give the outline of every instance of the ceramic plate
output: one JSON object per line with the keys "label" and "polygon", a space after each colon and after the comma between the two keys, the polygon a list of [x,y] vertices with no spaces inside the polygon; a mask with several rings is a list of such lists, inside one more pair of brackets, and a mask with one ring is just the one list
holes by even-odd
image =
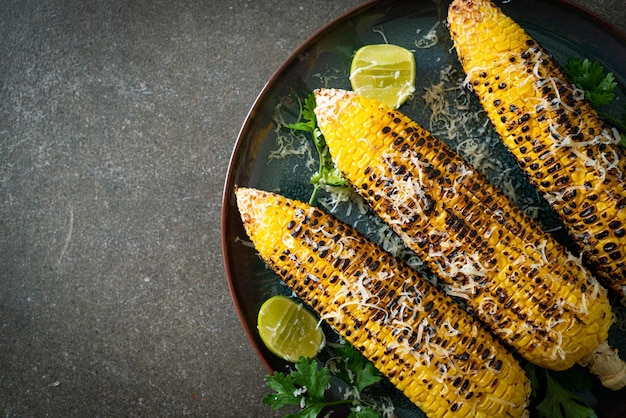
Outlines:
{"label": "ceramic plate", "polygon": [[[461,154],[468,153],[474,147],[482,145],[491,157],[487,163],[477,161],[494,183],[503,189],[515,192],[515,201],[558,235],[558,222],[530,187],[487,124],[479,118],[463,127],[462,141],[446,135],[449,121],[430,118],[433,114],[423,95],[434,85],[442,83],[447,90],[445,97],[453,112],[460,103],[478,110],[476,100],[459,86],[458,82],[463,76],[444,23],[446,6],[431,0],[387,1],[367,3],[328,24],[296,50],[272,77],[258,97],[243,125],[232,155],[224,190],[222,214],[222,242],[226,273],[234,303],[243,325],[258,355],[269,370],[287,370],[289,365],[269,352],[262,343],[256,329],[256,316],[263,301],[273,295],[291,293],[257,256],[245,234],[234,200],[234,186],[240,185],[278,192],[288,197],[308,201],[312,189],[309,179],[317,164],[310,165],[310,157],[315,158],[315,149],[310,141],[281,128],[283,123],[295,121],[298,117],[301,100],[318,87],[350,88],[348,73],[352,55],[362,45],[377,43],[392,43],[415,51],[417,66],[416,95],[399,109],[458,149]],[[625,104],[626,66],[626,35],[605,21],[565,1],[510,0],[499,4],[506,13],[519,23],[563,65],[570,58],[587,58],[601,62],[607,70],[613,72],[619,85],[621,100]],[[598,388],[585,395],[601,416],[626,416],[626,396]],[[377,229],[377,220],[368,215],[359,213],[353,204],[342,203],[326,209],[367,233]],[[424,416],[392,388],[383,385],[381,392],[392,399],[398,416]],[[614,346],[623,347],[623,333],[615,326],[610,341]],[[328,200],[329,195],[321,191],[316,202],[321,205]],[[622,109],[606,109],[618,114]]]}

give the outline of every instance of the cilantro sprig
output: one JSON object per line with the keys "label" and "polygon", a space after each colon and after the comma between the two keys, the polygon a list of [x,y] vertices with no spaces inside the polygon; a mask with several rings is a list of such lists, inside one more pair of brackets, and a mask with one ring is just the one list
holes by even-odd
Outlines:
{"label": "cilantro sprig", "polygon": [[298,405],[303,408],[299,413],[286,415],[286,417],[308,417],[315,418],[327,405],[324,395],[326,388],[330,382],[330,374],[327,368],[319,369],[315,360],[309,358],[301,357],[295,366],[295,370],[288,374],[276,372],[271,376],[266,377],[266,385],[275,391],[262,399],[264,403],[271,406],[273,411],[274,410],[290,405]]}
{"label": "cilantro sprig", "polygon": [[381,380],[382,376],[372,363],[367,360],[356,348],[349,344],[338,345],[334,348],[338,361],[333,361],[334,374],[355,388],[358,392],[362,392],[366,388]]}
{"label": "cilantro sprig", "polygon": [[576,86],[584,91],[586,97],[594,107],[610,103],[614,99],[615,95],[614,89],[617,85],[613,73],[605,73],[604,67],[597,61],[592,62],[587,59],[582,60],[573,58],[570,58],[565,68],[566,73],[569,75]]}
{"label": "cilantro sprig", "polygon": [[316,106],[315,98],[313,92],[304,99],[303,107],[301,112],[300,119],[296,122],[285,126],[286,128],[298,131],[302,131],[311,135],[318,155],[319,161],[318,169],[311,177],[310,182],[314,187],[308,203],[313,204],[319,189],[325,186],[347,186],[348,183],[332,160],[325,140],[317,124],[314,110]]}
{"label": "cilantro sprig", "polygon": [[621,139],[621,143],[626,147],[626,104],[622,114],[619,118],[601,110],[601,106],[609,104],[614,101],[616,97],[615,92],[617,85],[613,73],[607,72],[599,62],[586,59],[581,60],[576,58],[570,58],[564,68],[565,73],[567,74],[576,86],[585,92],[585,96],[601,117],[613,124],[620,131]]}
{"label": "cilantro sprig", "polygon": [[[279,372],[266,376],[266,385],[275,392],[265,396],[262,401],[274,410],[289,406],[300,406],[299,412],[285,415],[286,418],[316,418],[324,409],[344,405],[351,409],[348,418],[378,418],[381,414],[374,406],[365,402],[362,395],[365,389],[382,379],[380,372],[353,347],[347,344],[334,347],[336,356],[330,362],[330,366],[320,366],[315,359],[301,357],[295,365],[295,369],[287,374]],[[331,383],[332,375],[354,389],[346,392],[344,399],[334,400],[328,400],[326,395]]]}
{"label": "cilantro sprig", "polygon": [[583,392],[591,388],[592,384],[591,377],[585,368],[575,366],[563,372],[554,372],[527,363],[525,369],[531,382],[533,399],[537,404],[535,410],[539,418],[597,418],[596,412],[577,394]]}

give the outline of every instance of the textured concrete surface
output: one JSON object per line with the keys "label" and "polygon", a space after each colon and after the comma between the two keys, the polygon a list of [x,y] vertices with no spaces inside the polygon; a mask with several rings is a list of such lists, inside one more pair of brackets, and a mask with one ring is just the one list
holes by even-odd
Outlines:
{"label": "textured concrete surface", "polygon": [[[361,2],[357,1],[307,0],[278,1],[122,0],[1,0],[0,9],[0,412],[4,417],[169,416],[261,417],[272,415],[260,400],[267,392],[262,378],[266,373],[249,344],[233,309],[223,269],[220,244],[220,200],[228,159],[241,124],[264,83],[295,47],[328,21]],[[626,30],[626,14],[621,0],[577,0]]]}

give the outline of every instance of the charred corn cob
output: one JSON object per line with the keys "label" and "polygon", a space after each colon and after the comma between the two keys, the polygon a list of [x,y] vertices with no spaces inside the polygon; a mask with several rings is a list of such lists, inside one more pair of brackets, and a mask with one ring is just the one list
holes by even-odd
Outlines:
{"label": "charred corn cob", "polygon": [[524,357],[535,364],[557,370],[567,369],[575,363],[583,361],[606,341],[613,314],[606,292],[573,255],[540,229],[519,209],[447,145],[399,112],[387,106],[346,91],[322,89],[316,92],[316,117],[334,161],[345,177],[381,218],[394,229],[408,247],[415,251],[445,283],[449,293],[465,299],[469,308],[497,335]]}
{"label": "charred corn cob", "polygon": [[622,297],[626,296],[626,191],[625,187],[626,159],[617,131],[606,126],[584,98],[584,94],[568,81],[551,56],[515,22],[488,0],[455,0],[449,8],[448,23],[457,53],[467,75],[467,81],[473,89],[500,136],[512,152],[532,183],[562,219],[583,253],[585,262],[603,283]]}
{"label": "charred corn cob", "polygon": [[395,259],[348,225],[307,204],[267,192],[240,187],[236,191],[237,203],[246,231],[262,259],[309,305],[340,334],[357,348],[413,402],[430,417],[454,416],[509,417],[526,416],[530,384],[518,362],[494,337],[450,298],[402,262]]}

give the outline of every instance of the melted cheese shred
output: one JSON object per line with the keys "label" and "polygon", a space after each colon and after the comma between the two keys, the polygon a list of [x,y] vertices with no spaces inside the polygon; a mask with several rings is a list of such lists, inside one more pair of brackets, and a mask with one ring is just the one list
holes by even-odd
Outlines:
{"label": "melted cheese shred", "polygon": [[521,366],[505,348],[471,316],[435,286],[405,264],[377,246],[350,226],[307,204],[287,199],[277,194],[239,187],[236,191],[238,207],[246,230],[260,256],[285,282],[291,289],[345,339],[357,348],[412,401],[430,417],[458,416],[513,417],[527,416],[530,385]]}
{"label": "melted cheese shred", "polygon": [[467,305],[493,332],[525,358],[537,365],[558,370],[566,369],[593,352],[607,338],[612,316],[607,294],[576,258],[535,224],[452,149],[398,111],[346,91],[322,89],[316,92],[318,122],[334,160],[344,176],[373,209],[438,276],[451,294],[463,299]]}

